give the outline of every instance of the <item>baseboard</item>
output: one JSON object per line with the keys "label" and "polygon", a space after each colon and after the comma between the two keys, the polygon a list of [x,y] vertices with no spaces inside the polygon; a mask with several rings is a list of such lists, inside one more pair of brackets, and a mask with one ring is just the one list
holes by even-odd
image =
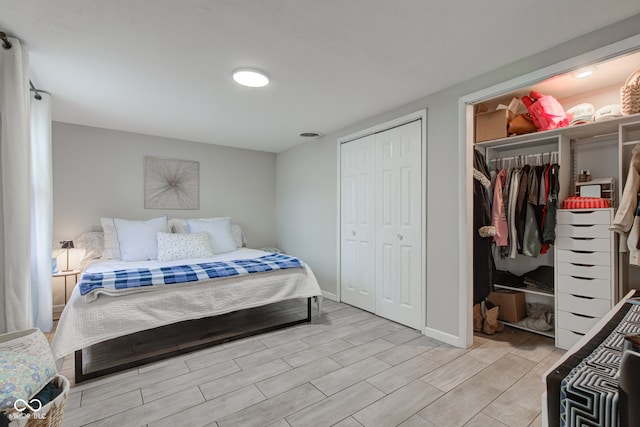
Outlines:
{"label": "baseboard", "polygon": [[333,293],[328,292],[323,290],[322,293],[323,297],[333,301],[338,301],[337,295]]}
{"label": "baseboard", "polygon": [[437,330],[427,327],[425,327],[423,332],[425,336],[429,337],[460,348],[464,348],[462,341],[460,337],[456,336]]}

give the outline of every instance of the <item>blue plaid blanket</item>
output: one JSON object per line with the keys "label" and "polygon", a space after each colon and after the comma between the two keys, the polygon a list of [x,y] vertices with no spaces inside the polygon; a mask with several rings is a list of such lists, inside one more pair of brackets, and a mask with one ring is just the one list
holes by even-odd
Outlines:
{"label": "blue plaid blanket", "polygon": [[81,295],[85,295],[95,290],[102,289],[111,291],[153,286],[167,285],[219,278],[266,272],[282,269],[299,268],[303,266],[302,262],[297,258],[282,254],[274,253],[259,258],[212,262],[196,264],[172,266],[156,268],[145,268],[127,269],[96,273],[86,273],[82,275],[79,285]]}

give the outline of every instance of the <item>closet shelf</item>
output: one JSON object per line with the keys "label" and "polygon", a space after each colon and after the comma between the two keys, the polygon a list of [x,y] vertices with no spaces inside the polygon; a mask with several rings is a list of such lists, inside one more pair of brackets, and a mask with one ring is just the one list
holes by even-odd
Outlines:
{"label": "closet shelf", "polygon": [[544,296],[554,298],[554,292],[549,292],[540,290],[540,289],[527,286],[523,287],[514,287],[498,284],[494,284],[494,287],[499,288],[517,291],[521,291],[521,292]]}
{"label": "closet shelf", "polygon": [[625,146],[630,145],[635,145],[640,143],[640,140],[634,140],[632,141],[626,141],[621,144]]}
{"label": "closet shelf", "polygon": [[486,141],[475,143],[474,146],[479,147],[498,147],[503,145],[516,146],[520,144],[528,144],[532,146],[553,142],[553,139],[561,135],[572,139],[576,139],[617,132],[619,124],[637,121],[640,117],[640,113],[632,115],[608,120],[577,125],[545,131]]}
{"label": "closet shelf", "polygon": [[555,338],[555,332],[554,330],[546,331],[541,331],[528,328],[517,323],[513,323],[509,322],[501,321],[504,325],[512,327],[530,332],[545,336],[552,338]]}

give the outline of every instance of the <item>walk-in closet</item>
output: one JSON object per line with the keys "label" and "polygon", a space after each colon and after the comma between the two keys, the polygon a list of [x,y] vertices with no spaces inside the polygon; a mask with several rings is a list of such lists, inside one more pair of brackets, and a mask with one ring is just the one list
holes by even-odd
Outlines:
{"label": "walk-in closet", "polygon": [[[470,232],[466,243],[472,245],[473,291],[467,309],[477,335],[499,333],[495,328],[486,327],[487,315],[497,305],[498,320],[505,325],[553,338],[556,347],[568,349],[605,315],[629,287],[640,287],[640,269],[637,253],[627,251],[627,237],[613,231],[616,209],[621,201],[634,148],[640,157],[640,125],[640,114],[622,114],[620,89],[631,74],[640,67],[640,53],[636,51],[594,64],[582,64],[569,72],[515,89],[506,90],[503,84],[485,98],[467,103],[467,153],[472,191],[467,192],[467,212],[474,212],[467,220]],[[551,95],[568,114],[565,122],[556,128],[540,131],[528,129],[527,121],[517,122],[515,118],[528,112],[526,96]]]}

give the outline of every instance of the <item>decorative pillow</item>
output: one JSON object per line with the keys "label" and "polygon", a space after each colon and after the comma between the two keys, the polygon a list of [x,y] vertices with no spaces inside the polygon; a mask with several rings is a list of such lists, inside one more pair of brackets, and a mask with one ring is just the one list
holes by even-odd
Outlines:
{"label": "decorative pillow", "polygon": [[186,234],[167,233],[157,232],[158,258],[159,261],[171,261],[196,258],[209,258],[214,256],[209,239],[209,235],[205,232]]}
{"label": "decorative pillow", "polygon": [[80,265],[80,270],[83,270],[90,261],[96,259],[101,258],[104,251],[104,232],[86,232],[74,239],[75,247],[84,250],[83,256]]}
{"label": "decorative pillow", "polygon": [[35,357],[27,354],[10,351],[0,351],[0,411],[13,410],[13,405],[17,399],[22,399],[28,402],[34,396],[56,375],[55,366],[50,359],[46,358]]}
{"label": "decorative pillow", "polygon": [[120,259],[121,257],[118,239],[116,229],[115,230],[114,218],[102,217],[104,218],[100,218],[101,225],[103,229],[104,248],[102,258],[105,259]]}
{"label": "decorative pillow", "polygon": [[115,218],[113,220],[115,226],[120,247],[120,259],[123,261],[137,261],[154,260],[158,258],[157,232],[169,232],[167,216],[163,216],[145,221],[138,221]]}
{"label": "decorative pillow", "polygon": [[212,249],[215,254],[217,254],[234,251],[237,249],[236,243],[231,236],[231,227],[230,218],[222,218],[214,221],[204,220],[187,220],[188,227],[190,233],[206,232],[209,236]]}

